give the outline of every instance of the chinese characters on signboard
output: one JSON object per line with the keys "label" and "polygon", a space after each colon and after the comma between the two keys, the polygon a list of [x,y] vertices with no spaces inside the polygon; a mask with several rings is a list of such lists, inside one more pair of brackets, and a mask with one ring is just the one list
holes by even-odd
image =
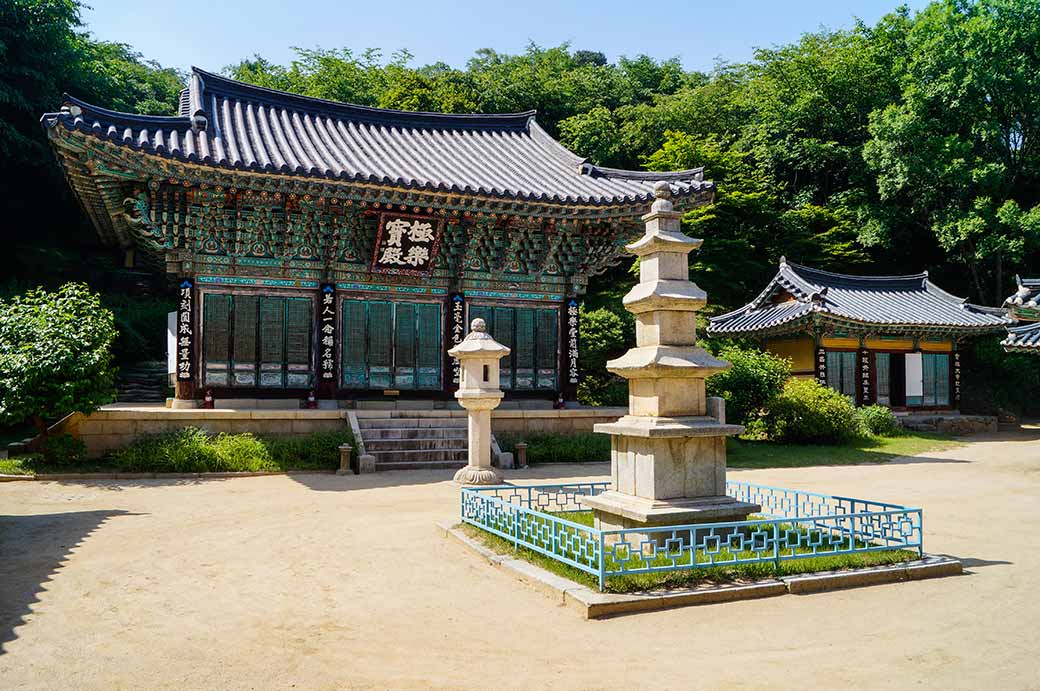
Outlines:
{"label": "chinese characters on signboard", "polygon": [[567,359],[567,376],[569,384],[574,385],[578,383],[579,320],[579,307],[576,299],[572,298],[566,302],[566,309]]}
{"label": "chinese characters on signboard", "polygon": [[319,313],[319,335],[320,351],[319,363],[320,381],[325,382],[335,382],[335,342],[336,331],[335,308],[335,284],[326,283],[321,285]]}
{"label": "chinese characters on signboard", "polygon": [[433,267],[440,239],[440,222],[433,218],[391,214],[387,213],[381,216],[373,263],[373,270],[388,273],[399,273],[417,275],[427,275]]}
{"label": "chinese characters on signboard", "polygon": [[194,320],[194,303],[193,280],[184,278],[179,284],[179,299],[177,315],[177,380],[189,381],[193,380]]}
{"label": "chinese characters on signboard", "polygon": [[[464,301],[464,296],[460,293],[452,293],[450,296],[450,306],[451,311],[449,323],[450,335],[450,344],[449,349],[454,347],[462,341],[465,334]],[[457,358],[451,358],[451,380],[453,384],[458,385],[460,380],[460,364]]]}
{"label": "chinese characters on signboard", "polygon": [[961,372],[960,353],[955,351],[953,355],[954,398],[954,402],[959,402],[961,397],[961,388],[960,384]]}
{"label": "chinese characters on signboard", "polygon": [[826,387],[827,381],[826,352],[824,348],[817,348],[816,367],[816,372],[818,383]]}
{"label": "chinese characters on signboard", "polygon": [[860,363],[861,373],[861,399],[864,404],[869,403],[870,399],[870,389],[871,383],[869,351],[865,349],[861,351]]}

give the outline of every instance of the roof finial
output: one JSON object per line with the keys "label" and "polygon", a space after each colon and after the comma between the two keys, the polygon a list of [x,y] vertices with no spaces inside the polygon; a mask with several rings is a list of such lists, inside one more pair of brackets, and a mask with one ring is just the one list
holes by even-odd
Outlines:
{"label": "roof finial", "polygon": [[476,332],[483,333],[487,331],[485,319],[479,317],[472,320],[471,325],[471,331]]}
{"label": "roof finial", "polygon": [[784,267],[787,263],[786,256],[782,255],[780,258],[779,265]]}

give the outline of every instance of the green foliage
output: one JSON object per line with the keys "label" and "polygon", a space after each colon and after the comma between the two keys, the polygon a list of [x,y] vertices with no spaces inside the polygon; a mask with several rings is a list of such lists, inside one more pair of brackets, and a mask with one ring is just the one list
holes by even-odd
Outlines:
{"label": "green foliage", "polygon": [[168,313],[176,309],[176,303],[172,298],[115,293],[102,294],[102,303],[113,312],[117,336],[113,346],[113,354],[117,363],[133,363],[149,360],[161,360],[165,358],[166,346],[166,322]]}
{"label": "green foliage", "polygon": [[78,438],[66,433],[50,436],[44,440],[40,447],[39,451],[49,463],[56,465],[79,463],[85,459],[87,451],[85,443]]}
{"label": "green foliage", "polygon": [[528,434],[513,434],[495,435],[502,451],[515,453],[516,442],[524,442],[528,445],[526,455],[528,463],[591,462],[610,461],[610,437],[604,434],[588,433],[567,434],[532,433]]}
{"label": "green foliage", "polygon": [[726,401],[727,422],[745,425],[753,421],[783,392],[785,384],[790,375],[791,366],[789,361],[757,348],[742,348],[738,346],[726,346],[719,351],[718,357],[731,363],[730,369],[710,377],[706,382],[708,396],[722,396]]}
{"label": "green foliage", "polygon": [[961,408],[965,413],[992,414],[1010,413],[1017,415],[1040,416],[1040,358],[1030,354],[1005,352],[1000,344],[1001,336],[988,336],[975,339],[961,349],[962,395]]}
{"label": "green foliage", "polygon": [[299,437],[260,438],[248,433],[231,435],[223,433],[213,437],[198,428],[190,427],[173,432],[141,437],[127,447],[112,453],[111,460],[118,469],[127,472],[172,472],[185,473],[208,472],[255,472],[314,469],[333,469],[339,466],[339,444],[354,442],[349,431],[320,433]]}
{"label": "green foliage", "polygon": [[69,283],[52,293],[37,289],[0,303],[0,419],[9,425],[31,419],[42,433],[46,422],[73,412],[88,413],[113,399],[115,374],[112,364],[111,347],[116,334],[111,311],[103,308],[98,295],[91,293],[85,285]]}
{"label": "green foliage", "polygon": [[584,371],[578,387],[578,401],[586,405],[616,406],[627,404],[628,386],[624,380],[606,371],[606,362],[623,354],[634,340],[634,321],[629,313],[622,314],[603,308],[586,310],[583,306],[580,322],[581,331],[579,340],[580,360]]}
{"label": "green foliage", "polygon": [[876,404],[856,409],[857,417],[862,432],[869,435],[886,437],[898,434],[901,428],[891,409],[886,406]]}
{"label": "green foliage", "polygon": [[776,441],[795,443],[841,444],[854,438],[859,432],[855,407],[847,397],[811,379],[789,379],[780,395],[768,405],[766,423],[769,437]]}

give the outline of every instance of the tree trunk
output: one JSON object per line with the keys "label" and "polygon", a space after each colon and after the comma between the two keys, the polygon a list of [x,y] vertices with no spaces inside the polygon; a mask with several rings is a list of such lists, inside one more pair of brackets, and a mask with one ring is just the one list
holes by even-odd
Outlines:
{"label": "tree trunk", "polygon": [[34,452],[38,451],[42,447],[48,436],[48,427],[44,418],[38,415],[34,415],[32,421],[37,431],[37,434],[29,444],[29,450]]}

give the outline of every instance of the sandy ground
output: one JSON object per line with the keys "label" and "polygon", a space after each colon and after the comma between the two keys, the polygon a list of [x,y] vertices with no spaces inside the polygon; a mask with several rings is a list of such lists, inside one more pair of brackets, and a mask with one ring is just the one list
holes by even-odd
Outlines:
{"label": "sandy ground", "polygon": [[[923,505],[926,551],[959,557],[968,569],[963,577],[681,609],[591,622],[490,566],[438,533],[433,524],[457,513],[457,489],[439,473],[417,471],[343,477],[320,475],[225,480],[0,484],[0,688],[411,688],[444,687],[517,688],[893,688],[1040,689],[1040,431],[984,438],[963,448],[882,465],[732,472],[732,478]],[[609,470],[605,465],[557,466],[514,472],[510,480],[601,477]]]}

